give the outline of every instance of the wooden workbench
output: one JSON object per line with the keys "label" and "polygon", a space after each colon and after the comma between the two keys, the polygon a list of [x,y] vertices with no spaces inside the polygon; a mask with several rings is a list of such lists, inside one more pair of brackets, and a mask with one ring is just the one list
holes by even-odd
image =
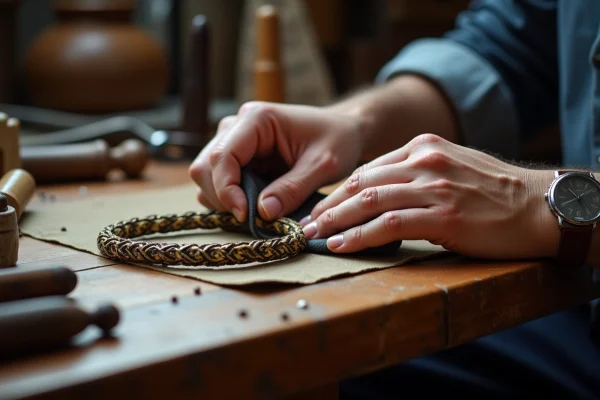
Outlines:
{"label": "wooden workbench", "polygon": [[[93,307],[104,301],[114,302],[121,308],[122,318],[113,338],[102,338],[96,328],[88,328],[69,349],[3,363],[0,367],[0,398],[91,399],[122,398],[245,398],[335,398],[337,382],[480,337],[595,298],[600,292],[600,286],[593,284],[591,270],[559,271],[541,262],[489,262],[449,257],[342,278],[307,286],[266,286],[232,289],[122,264],[60,246],[22,237],[18,268],[31,268],[44,265],[65,265],[78,272],[79,283],[72,296],[84,305]],[[188,181],[187,165],[162,165],[154,163],[149,168],[143,181],[86,184],[87,196],[165,186]],[[80,196],[80,184],[38,188],[56,201]],[[30,205],[32,209],[43,205],[37,195]],[[307,308],[297,308],[297,301],[306,300]]]}

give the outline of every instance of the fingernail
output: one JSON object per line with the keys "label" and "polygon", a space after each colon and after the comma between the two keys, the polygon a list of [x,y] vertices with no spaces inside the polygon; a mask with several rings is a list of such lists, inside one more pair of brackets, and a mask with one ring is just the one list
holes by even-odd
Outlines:
{"label": "fingernail", "polygon": [[237,208],[233,208],[232,211],[233,214],[238,221],[242,221],[243,216],[241,210]]}
{"label": "fingernail", "polygon": [[316,235],[317,231],[317,226],[316,222],[312,222],[304,227],[303,230],[306,237],[310,239],[311,238]]}
{"label": "fingernail", "polygon": [[306,225],[311,221],[311,216],[309,215],[303,218],[299,221],[299,224],[304,227]]}
{"label": "fingernail", "polygon": [[274,196],[264,198],[261,202],[261,206],[265,212],[268,218],[271,219],[278,217],[281,212],[283,207],[280,201]]}
{"label": "fingernail", "polygon": [[344,241],[343,234],[339,234],[329,238],[327,241],[327,245],[330,249],[334,249],[340,247],[343,243]]}

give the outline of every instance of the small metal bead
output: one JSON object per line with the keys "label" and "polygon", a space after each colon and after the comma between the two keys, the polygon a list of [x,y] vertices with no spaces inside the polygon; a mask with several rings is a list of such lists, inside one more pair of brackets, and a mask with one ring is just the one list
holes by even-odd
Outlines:
{"label": "small metal bead", "polygon": [[301,299],[297,301],[296,306],[299,309],[307,309],[308,307],[308,303],[305,299]]}
{"label": "small metal bead", "polygon": [[178,302],[178,298],[177,296],[173,296],[171,297],[171,301],[173,304],[177,304]]}
{"label": "small metal bead", "polygon": [[240,318],[244,319],[248,317],[248,311],[244,309],[240,310],[238,314]]}
{"label": "small metal bead", "polygon": [[201,295],[201,289],[200,287],[196,287],[194,290],[194,294],[197,295]]}

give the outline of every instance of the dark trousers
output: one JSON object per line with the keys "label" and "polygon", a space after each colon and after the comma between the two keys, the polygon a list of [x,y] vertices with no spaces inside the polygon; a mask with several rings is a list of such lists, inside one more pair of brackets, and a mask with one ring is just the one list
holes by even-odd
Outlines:
{"label": "dark trousers", "polygon": [[340,399],[410,399],[415,398],[505,399],[535,398],[554,399],[600,399],[600,345],[596,345],[590,336],[591,303],[580,307],[548,316],[435,354],[411,360],[394,367],[342,383],[340,390]]}

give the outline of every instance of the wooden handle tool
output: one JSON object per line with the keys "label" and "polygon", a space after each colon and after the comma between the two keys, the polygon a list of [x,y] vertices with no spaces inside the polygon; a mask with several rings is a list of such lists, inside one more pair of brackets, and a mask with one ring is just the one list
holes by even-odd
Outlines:
{"label": "wooden handle tool", "polygon": [[75,301],[63,296],[50,296],[46,297],[9,302],[0,304],[0,354],[0,358],[10,358],[36,351],[53,349],[59,347],[68,345],[72,338],[91,325],[96,325],[106,334],[118,324],[120,319],[120,312],[114,305],[108,304],[100,306],[97,310],[91,313],[77,305]]}
{"label": "wooden handle tool", "polygon": [[188,55],[181,87],[182,101],[182,130],[185,134],[186,144],[194,146],[204,146],[209,140],[209,116],[210,92],[210,81],[209,77],[210,69],[209,61],[210,51],[210,34],[207,18],[203,15],[197,15],[192,20],[191,29],[189,33],[189,42]]}
{"label": "wooden handle tool", "polygon": [[5,302],[46,296],[61,295],[65,295],[74,290],[77,284],[78,280],[76,273],[64,266],[51,266],[35,269],[29,269],[17,268],[5,271],[0,271],[0,303]]}
{"label": "wooden handle tool", "polygon": [[254,76],[255,100],[273,102],[285,102],[285,89],[283,73],[283,68],[280,55],[280,23],[279,12],[274,6],[268,5],[259,6],[256,13],[257,31],[257,56],[254,68]]}
{"label": "wooden handle tool", "polygon": [[106,179],[108,173],[114,169],[122,169],[129,178],[136,178],[140,176],[147,164],[149,157],[147,148],[140,140],[134,139],[125,140],[118,146],[111,148],[105,140],[99,139],[89,142],[72,144],[39,146],[27,146],[21,148],[21,156],[23,168],[30,172],[38,182],[51,183],[66,181]]}
{"label": "wooden handle tool", "polygon": [[23,211],[31,199],[36,189],[36,181],[30,173],[20,168],[8,171],[0,180],[0,193],[6,197],[9,205],[15,209],[17,216],[17,221],[21,216]]}
{"label": "wooden handle tool", "polygon": [[[19,234],[16,210],[8,204],[8,199],[4,195],[0,193],[0,268],[7,268],[16,266],[18,260],[19,240]],[[0,287],[0,296],[2,296],[2,290]]]}

